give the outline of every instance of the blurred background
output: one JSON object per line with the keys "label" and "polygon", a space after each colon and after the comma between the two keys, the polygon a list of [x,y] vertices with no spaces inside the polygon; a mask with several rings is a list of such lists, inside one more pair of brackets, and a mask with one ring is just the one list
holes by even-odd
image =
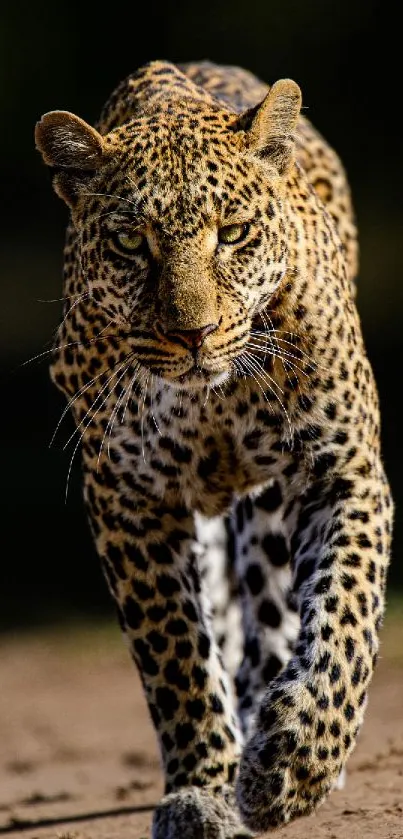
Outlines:
{"label": "blurred background", "polygon": [[68,211],[52,192],[49,174],[34,149],[33,131],[36,120],[49,109],[71,110],[93,123],[107,97],[119,81],[144,62],[157,57],[178,61],[205,59],[245,66],[270,83],[283,76],[293,77],[302,88],[306,113],[339,152],[349,173],[360,230],[361,250],[358,303],[368,350],[378,382],[382,409],[384,459],[397,506],[393,558],[389,580],[391,593],[403,586],[402,541],[402,435],[400,367],[403,349],[403,236],[401,110],[401,37],[398,22],[372,0],[346,0],[310,2],[264,0],[183,2],[160,2],[100,5],[71,2],[63,4],[38,1],[34,4],[4,3],[0,12],[1,181],[2,185],[0,255],[2,291],[0,344],[2,447],[0,626],[9,630],[71,615],[94,616],[113,613],[91,542],[81,501],[78,457],[73,468],[67,502],[64,495],[72,448],[62,449],[72,430],[69,418],[63,422],[52,449],[48,444],[65,404],[48,379],[47,356],[26,365],[27,360],[48,349],[60,316],[61,302],[46,302],[61,297],[62,248]]}

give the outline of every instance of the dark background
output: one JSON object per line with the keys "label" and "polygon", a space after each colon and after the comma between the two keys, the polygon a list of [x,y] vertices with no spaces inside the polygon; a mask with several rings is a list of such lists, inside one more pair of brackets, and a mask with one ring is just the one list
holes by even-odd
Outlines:
{"label": "dark background", "polygon": [[67,211],[51,190],[49,174],[34,149],[33,126],[42,113],[54,109],[72,110],[91,123],[95,121],[104,102],[118,82],[144,62],[157,57],[178,61],[201,59],[243,65],[270,83],[283,76],[293,77],[301,86],[307,115],[338,150],[348,170],[356,206],[362,248],[358,303],[368,350],[377,378],[382,406],[384,459],[396,501],[396,525],[389,590],[403,585],[401,509],[402,505],[401,366],[403,343],[402,294],[403,241],[401,112],[402,89],[400,25],[385,5],[355,0],[328,2],[259,0],[196,3],[180,1],[175,3],[86,4],[45,2],[4,4],[0,16],[1,118],[0,147],[2,232],[0,250],[2,292],[0,342],[2,446],[0,625],[10,630],[32,621],[42,621],[72,614],[106,614],[112,609],[90,540],[81,503],[78,461],[73,469],[68,498],[65,504],[65,486],[72,448],[62,451],[72,429],[70,419],[64,420],[53,448],[48,443],[65,404],[48,380],[46,358],[21,366],[25,361],[48,348],[60,315],[60,303],[38,302],[61,297],[62,248]]}

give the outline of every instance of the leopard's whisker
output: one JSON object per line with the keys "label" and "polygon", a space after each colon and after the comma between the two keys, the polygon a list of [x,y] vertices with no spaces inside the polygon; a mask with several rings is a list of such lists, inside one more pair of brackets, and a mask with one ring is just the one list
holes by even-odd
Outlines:
{"label": "leopard's whisker", "polygon": [[99,305],[98,301],[94,298],[91,291],[87,291],[82,294],[77,296],[73,304],[67,309],[66,304],[63,308],[63,318],[53,332],[53,340],[56,341],[57,337],[72,311],[84,300],[91,300],[93,305]]}
{"label": "leopard's whisker", "polygon": [[[272,335],[274,340],[280,340],[284,343],[288,343],[292,345],[295,349],[302,353],[305,352],[295,341],[288,341],[288,339],[280,337],[283,335],[287,335],[291,338],[297,339],[303,344],[305,339],[297,333],[289,331],[275,329],[274,327],[269,330],[269,334]],[[267,338],[267,332],[262,330],[251,329],[251,334],[253,334],[257,337]]]}
{"label": "leopard's whisker", "polygon": [[96,193],[86,192],[82,194],[88,197],[92,197],[109,198],[126,202],[130,204],[137,209],[137,203],[125,197],[116,194],[104,193]]}
{"label": "leopard's whisker", "polygon": [[59,325],[56,331],[60,329],[65,323],[68,317],[71,313],[82,301],[84,299],[91,296],[91,292],[87,292],[82,295],[78,297],[68,309]]}
{"label": "leopard's whisker", "polygon": [[65,302],[69,300],[76,300],[77,298],[81,298],[85,296],[89,292],[85,292],[81,295],[68,295],[57,298],[50,299],[36,298],[36,302],[48,304],[59,302]]}
{"label": "leopard's whisker", "polygon": [[127,335],[121,336],[115,334],[105,335],[101,333],[85,341],[75,341],[50,347],[50,348],[26,360],[19,365],[20,368],[24,367],[47,356],[60,352],[60,351],[74,347],[84,348],[99,340],[103,340],[110,338],[118,341],[127,340]]}
{"label": "leopard's whisker", "polygon": [[[280,340],[286,342],[286,340],[279,337],[278,331],[275,330],[272,320],[268,312],[267,315],[268,321],[272,330],[272,339],[276,348],[278,348],[279,352],[279,356],[281,359],[283,368],[285,375],[287,372],[284,359],[282,358],[282,354],[288,353],[286,354],[289,355],[289,351],[284,350],[284,347],[280,347]],[[261,336],[254,336],[254,341],[261,341]],[[301,355],[301,351],[293,349],[293,353],[294,353],[299,351]],[[299,361],[298,355],[294,357]]]}
{"label": "leopard's whisker", "polygon": [[[264,399],[269,403],[266,393],[261,383],[258,379],[252,368],[247,360],[243,356],[242,360],[238,358],[236,361],[238,367],[238,364],[243,372],[247,371],[246,372],[247,376],[253,378],[256,383],[261,391]],[[270,409],[273,410],[272,406],[269,404]]]}
{"label": "leopard's whisker", "polygon": [[[109,459],[110,457],[110,443],[112,428],[121,404],[125,396],[126,392],[124,387],[121,394],[117,397],[115,406],[113,408],[104,432],[100,446],[97,461],[97,472],[105,441],[109,430],[109,437],[107,451]],[[114,385],[110,395],[114,392],[119,384],[126,374],[130,366],[131,363],[130,358],[123,372]]]}
{"label": "leopard's whisker", "polygon": [[134,374],[126,389],[127,395],[126,401],[123,413],[121,419],[121,424],[123,425],[125,420],[126,414],[131,397],[132,397],[133,387],[137,377],[141,369],[141,365],[138,361],[134,367]]}
{"label": "leopard's whisker", "polygon": [[[112,391],[109,391],[99,407],[98,407],[93,415],[81,432],[80,428],[90,412],[94,407],[100,395],[99,393],[94,400],[91,406],[86,413],[83,419],[77,427],[67,443],[64,448],[66,447],[77,431],[79,431],[78,438],[73,451],[69,464],[66,481],[65,498],[65,503],[67,503],[68,492],[72,468],[76,453],[88,429],[99,411],[103,408],[110,396]],[[115,374],[114,374],[108,379],[108,385]]]}
{"label": "leopard's whisker", "polygon": [[232,360],[233,369],[235,370],[236,377],[242,376],[242,378],[246,378],[249,376],[248,375],[245,371],[240,360],[236,358]]}
{"label": "leopard's whisker", "polygon": [[151,374],[150,391],[150,406],[151,416],[157,431],[160,436],[163,436],[155,416],[153,402],[154,398],[154,394],[153,390],[156,384],[156,378],[154,374]]}
{"label": "leopard's whisker", "polygon": [[116,215],[117,213],[120,215],[127,215],[132,216],[134,212],[133,210],[129,209],[120,209],[118,210],[114,209],[106,212],[91,216],[93,220],[104,218],[112,215]]}
{"label": "leopard's whisker", "polygon": [[257,375],[261,377],[277,400],[287,420],[290,436],[292,436],[292,427],[289,414],[283,402],[272,386],[274,383],[280,391],[282,395],[284,395],[281,389],[254,358],[251,353],[247,352],[247,361]]}
{"label": "leopard's whisker", "polygon": [[[275,350],[271,350],[263,349],[258,345],[257,345],[252,342],[248,342],[245,346],[252,349],[256,352],[260,353],[265,352],[264,361],[268,355],[274,358],[279,358],[283,363],[287,363],[292,369],[296,369],[300,371],[306,378],[309,378],[309,374],[304,370],[292,361],[290,359],[295,358],[290,354],[284,354]],[[285,372],[287,372],[285,366],[284,368]]]}
{"label": "leopard's whisker", "polygon": [[[84,416],[78,424],[64,445],[63,450],[67,448],[71,441],[80,429],[88,416],[96,405],[98,401],[102,395],[108,387],[110,383],[119,373],[122,369],[126,365],[128,358],[126,357],[123,363],[116,369],[111,373],[111,375],[96,396],[92,403],[90,407],[86,412]],[[91,420],[92,422],[95,417],[100,409],[105,403],[105,399],[95,412]]]}
{"label": "leopard's whisker", "polygon": [[218,384],[217,386],[219,389],[221,393],[223,401],[224,399],[225,401],[225,394],[223,388],[221,384]]}
{"label": "leopard's whisker", "polygon": [[[269,345],[273,346],[273,339],[270,333],[269,327],[264,313],[262,310],[261,315],[260,315],[264,325],[266,334],[267,334],[267,341],[271,344]],[[264,364],[266,357],[266,355],[262,363]]]}
{"label": "leopard's whisker", "polygon": [[[269,333],[273,340],[278,341],[293,347],[294,351],[296,351],[306,355],[306,352],[298,346],[293,342],[286,339],[280,337],[280,336],[275,330],[271,330]],[[263,340],[267,340],[267,333],[259,330],[260,331],[251,329],[251,334],[257,339]]]}
{"label": "leopard's whisker", "polygon": [[[98,399],[101,394],[98,395],[93,402],[90,408],[86,413],[85,416],[67,442],[64,448],[66,447],[77,431],[79,431],[78,438],[73,451],[70,461],[66,480],[65,503],[67,503],[68,490],[73,463],[76,453],[87,431],[97,414],[105,405],[114,389],[111,389],[108,393],[89,421],[84,427],[84,429],[80,432],[79,430],[87,416],[95,405]],[[107,384],[109,384],[114,375],[112,375],[109,379]],[[98,455],[97,468],[98,468],[99,457]]]}
{"label": "leopard's whisker", "polygon": [[[101,338],[101,336],[107,337],[105,336],[104,335],[105,331],[110,327],[113,322],[113,321],[112,317],[105,326],[106,327],[103,327],[97,335],[97,338]],[[122,338],[124,337],[125,338],[128,336],[121,336]],[[111,336],[106,336],[109,337],[113,337]],[[119,337],[117,336],[116,336],[117,338]]]}
{"label": "leopard's whisker", "polygon": [[279,384],[270,375],[264,368],[261,364],[259,360],[255,358],[254,354],[246,350],[243,354],[247,356],[257,367],[259,369],[265,374],[266,380],[270,381],[272,385],[271,389],[276,388],[282,396],[284,392]]}
{"label": "leopard's whisker", "polygon": [[262,385],[258,380],[250,363],[244,356],[241,360],[239,357],[236,361],[243,371],[247,371],[247,375],[252,377],[258,385],[266,401],[268,401],[266,393]]}
{"label": "leopard's whisker", "polygon": [[97,376],[93,377],[89,382],[85,384],[77,390],[73,397],[69,400],[63,411],[50,440],[49,447],[52,446],[59,428],[64,418],[76,400],[92,386],[96,381],[107,373],[107,369],[105,367]]}
{"label": "leopard's whisker", "polygon": [[[224,396],[221,385],[210,385],[210,390],[214,393],[216,397],[222,401],[224,400]],[[217,389],[218,389],[222,392],[220,394]]]}
{"label": "leopard's whisker", "polygon": [[265,352],[269,351],[270,354],[281,354],[285,358],[290,358],[300,362],[304,359],[300,357],[281,347],[278,343],[270,342],[270,346],[267,342],[260,341],[254,337],[252,341],[248,341],[248,345],[253,343],[253,346],[261,352]]}
{"label": "leopard's whisker", "polygon": [[[290,358],[285,358],[280,354],[275,352],[270,354],[273,358],[277,358],[281,360],[285,375],[288,377],[290,372],[290,371],[294,373],[296,378],[298,379],[298,372],[302,374],[306,379],[309,379],[309,374],[304,371],[303,369],[293,362],[288,359]],[[299,380],[296,388],[293,383],[289,385],[295,390],[298,390],[299,386]],[[254,348],[254,352],[260,352],[260,350]]]}
{"label": "leopard's whisker", "polygon": [[73,464],[74,459],[77,451],[87,429],[85,428],[83,432],[79,436],[78,440],[75,446],[70,460],[66,478],[65,496],[64,500],[66,505],[67,503],[69,486]]}
{"label": "leopard's whisker", "polygon": [[143,393],[143,397],[142,401],[140,417],[141,434],[141,438],[142,456],[145,465],[147,463],[145,455],[144,432],[144,413],[146,397],[150,373],[145,371],[146,375]]}
{"label": "leopard's whisker", "polygon": [[[328,370],[328,366],[320,363],[318,360],[314,359],[305,351],[300,346],[296,346],[294,343],[275,335],[274,339],[279,349],[285,349],[280,345],[284,344],[288,347],[292,348],[293,352],[300,354],[301,357],[295,356],[298,360],[302,361],[305,358],[308,364],[312,366],[315,369],[320,368],[324,370]],[[256,332],[255,330],[251,330],[250,335],[256,341],[266,342],[267,338],[263,332]]]}
{"label": "leopard's whisker", "polygon": [[[114,389],[111,389],[107,395],[88,422],[85,426],[82,432],[80,432],[70,460],[66,482],[65,499],[65,503],[67,503],[67,498],[70,478],[74,459],[77,451],[87,431],[97,414],[105,405]],[[90,408],[85,415],[79,426],[77,426],[76,431],[79,429],[92,409],[95,405],[98,399],[101,394],[99,393],[94,400]],[[108,380],[107,384],[109,384],[115,373]],[[97,468],[98,468],[99,457],[98,455]],[[69,438],[72,439],[74,434]],[[69,441],[65,444],[68,445]]]}
{"label": "leopard's whisker", "polygon": [[207,405],[209,400],[210,394],[210,388],[208,384],[206,387],[206,394],[205,399],[203,403],[203,408]]}

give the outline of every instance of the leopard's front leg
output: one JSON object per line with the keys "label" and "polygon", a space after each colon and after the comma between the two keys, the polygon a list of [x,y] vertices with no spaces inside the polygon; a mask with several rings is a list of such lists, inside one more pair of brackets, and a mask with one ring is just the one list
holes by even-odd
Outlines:
{"label": "leopard's front leg", "polygon": [[158,735],[165,775],[165,797],[156,809],[153,830],[154,839],[192,838],[225,839],[250,835],[249,831],[242,827],[235,802],[233,785],[241,747],[241,737],[234,709],[231,687],[211,631],[196,561],[193,555],[194,526],[192,514],[181,505],[159,500],[151,489],[141,488],[132,473],[120,471],[103,459],[98,475],[94,463],[86,472],[86,497],[97,547],[131,653],[139,669],[153,722]]}
{"label": "leopard's front leg", "polygon": [[237,797],[245,822],[255,830],[267,830],[313,810],[336,784],[341,770],[353,747],[363,719],[368,686],[376,659],[384,602],[384,589],[390,542],[392,507],[388,488],[381,465],[373,456],[362,461],[353,473],[324,478],[312,485],[301,500],[301,510],[292,546],[295,576],[294,587],[298,596],[301,621],[301,629],[295,653],[283,672],[272,681],[262,701],[253,732],[241,760],[237,789]]}

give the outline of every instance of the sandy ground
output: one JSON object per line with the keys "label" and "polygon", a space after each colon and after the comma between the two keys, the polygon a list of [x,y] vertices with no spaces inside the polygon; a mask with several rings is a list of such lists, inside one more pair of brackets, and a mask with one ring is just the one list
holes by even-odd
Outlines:
{"label": "sandy ground", "polygon": [[[156,744],[139,683],[117,629],[109,627],[78,628],[70,626],[36,634],[3,637],[1,641],[0,738],[0,834],[25,839],[144,839],[149,836],[152,810],[162,791]],[[277,831],[276,839],[306,839],[403,839],[403,620],[391,615],[384,627],[381,659],[371,690],[369,708],[359,744],[350,762],[346,789],[333,794],[315,815]]]}

